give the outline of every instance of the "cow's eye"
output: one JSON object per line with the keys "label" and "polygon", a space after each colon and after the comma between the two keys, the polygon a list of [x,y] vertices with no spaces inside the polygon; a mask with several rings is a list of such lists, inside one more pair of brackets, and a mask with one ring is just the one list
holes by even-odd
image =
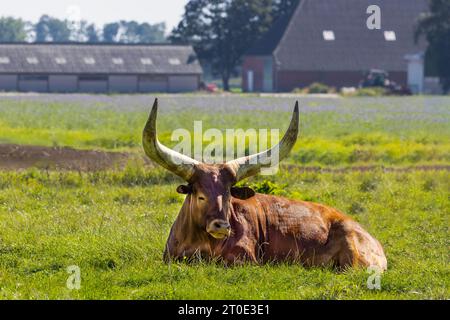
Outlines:
{"label": "cow's eye", "polygon": [[198,197],[199,200],[204,201],[205,199],[206,198],[199,196],[201,197]]}

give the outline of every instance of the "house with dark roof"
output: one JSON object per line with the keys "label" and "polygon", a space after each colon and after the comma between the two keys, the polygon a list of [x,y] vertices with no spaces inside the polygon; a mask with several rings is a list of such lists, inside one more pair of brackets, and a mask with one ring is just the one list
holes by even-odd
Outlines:
{"label": "house with dark roof", "polygon": [[10,43],[12,44],[0,44],[0,91],[45,92],[80,92],[93,93],[180,92],[194,91],[199,88],[202,69],[191,46],[173,45],[134,45],[112,44],[80,44],[76,43],[58,44],[49,43],[25,44]]}
{"label": "house with dark roof", "polygon": [[[275,22],[271,30],[247,52],[243,59],[242,72],[243,90],[247,92],[287,92],[307,86],[314,82],[319,82],[339,88],[349,86],[357,86],[365,73],[371,69],[379,69],[387,71],[391,79],[402,85],[408,85],[408,62],[405,56],[421,54],[425,49],[424,43],[414,44],[414,28],[421,13],[427,12],[427,0],[300,0],[299,4],[291,16],[282,18]],[[380,9],[380,29],[369,29],[367,21],[370,16],[367,9],[372,5],[377,5]]]}

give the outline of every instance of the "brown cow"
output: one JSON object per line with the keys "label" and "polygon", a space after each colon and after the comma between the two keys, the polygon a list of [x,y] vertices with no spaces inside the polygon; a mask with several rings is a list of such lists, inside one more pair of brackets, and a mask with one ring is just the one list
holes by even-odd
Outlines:
{"label": "brown cow", "polygon": [[238,188],[234,186],[238,181],[258,173],[262,167],[271,165],[267,160],[274,152],[278,152],[280,160],[287,156],[294,145],[298,136],[299,113],[297,101],[288,131],[277,146],[267,151],[218,165],[204,164],[174,151],[159,143],[156,132],[157,100],[156,100],[143,133],[143,143],[146,154],[155,162],[184,179],[189,184],[178,186],[177,192],[187,195],[179,214],[171,229],[164,253],[164,260],[200,257],[221,260],[228,264],[247,262],[259,263],[288,261],[301,263],[306,266],[317,266],[332,265],[339,268],[373,266],[385,271],[387,263],[381,244],[351,218],[335,209],[319,204],[303,201],[296,201],[269,195],[257,194],[250,188]]}

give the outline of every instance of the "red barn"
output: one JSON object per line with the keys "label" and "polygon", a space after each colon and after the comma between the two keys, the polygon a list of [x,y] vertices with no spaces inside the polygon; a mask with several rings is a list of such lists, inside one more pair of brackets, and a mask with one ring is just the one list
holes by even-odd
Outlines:
{"label": "red barn", "polygon": [[[247,92],[287,92],[307,86],[314,82],[319,82],[339,88],[347,86],[357,86],[366,71],[372,69],[381,69],[389,72],[390,78],[400,84],[406,85],[408,64],[404,56],[425,51],[424,43],[418,45],[414,44],[414,29],[420,14],[427,11],[427,0],[301,0],[295,11],[291,15],[276,22],[270,31],[247,52],[243,60],[242,70],[243,90]],[[371,14],[367,12],[370,5],[377,5],[381,11],[380,29],[368,29],[367,21]]]}

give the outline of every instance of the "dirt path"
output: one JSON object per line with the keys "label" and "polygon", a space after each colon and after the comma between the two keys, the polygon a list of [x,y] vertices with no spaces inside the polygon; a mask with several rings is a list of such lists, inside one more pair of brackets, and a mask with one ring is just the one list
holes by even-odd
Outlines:
{"label": "dirt path", "polygon": [[[81,150],[65,147],[53,147],[31,146],[4,144],[0,144],[0,170],[20,170],[34,167],[42,169],[59,170],[94,171],[118,168],[122,168],[131,160],[139,158],[141,156],[130,153],[109,152],[90,150]],[[450,165],[441,165],[419,166],[396,168],[373,166],[354,166],[345,168],[307,167],[287,164],[283,166],[289,169],[297,169],[303,172],[341,172],[356,171],[363,172],[381,169],[388,172],[426,171],[441,170],[450,171]],[[150,166],[151,162],[142,155],[142,160],[145,164]]]}
{"label": "dirt path", "polygon": [[378,165],[356,166],[350,166],[341,168],[319,167],[304,167],[300,165],[295,165],[289,164],[284,166],[289,169],[296,169],[302,172],[327,172],[334,173],[357,172],[366,172],[378,170],[381,170],[385,172],[400,172],[423,171],[450,171],[450,165],[421,165],[417,166],[397,167],[387,167]]}
{"label": "dirt path", "polygon": [[132,155],[125,153],[108,152],[88,150],[80,150],[64,147],[45,147],[37,146],[9,145],[0,144],[0,170],[15,170],[26,169],[31,167],[35,167],[43,169],[62,170],[72,170],[93,171],[113,168],[125,165]]}

